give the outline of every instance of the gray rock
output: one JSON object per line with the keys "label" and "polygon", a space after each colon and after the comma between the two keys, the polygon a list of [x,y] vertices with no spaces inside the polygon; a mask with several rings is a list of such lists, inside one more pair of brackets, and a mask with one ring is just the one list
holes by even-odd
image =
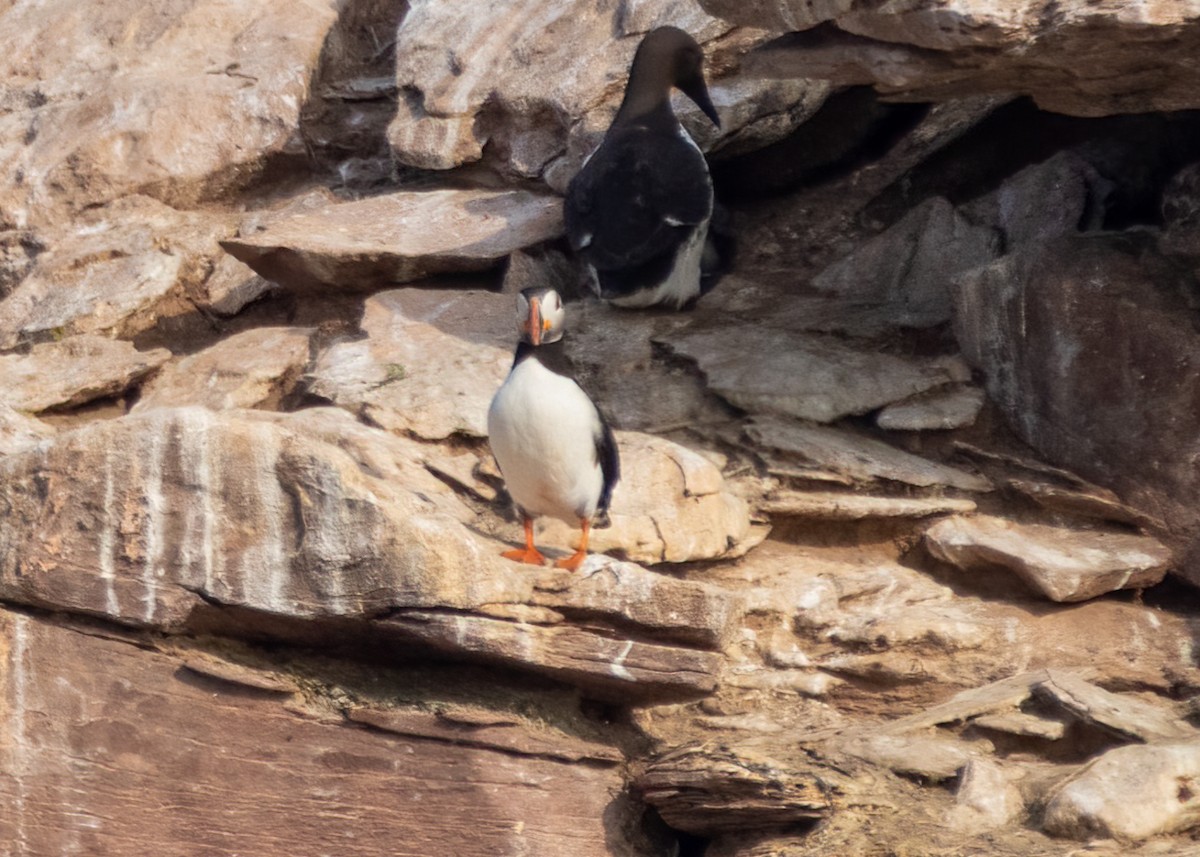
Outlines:
{"label": "gray rock", "polygon": [[927,327],[948,321],[951,316],[950,285],[956,275],[993,261],[999,253],[999,243],[992,229],[975,225],[956,212],[951,204],[943,198],[935,197],[920,204],[881,234],[859,246],[848,256],[832,264],[811,281],[815,288],[838,295],[850,304],[885,305],[892,324],[914,327]]}
{"label": "gray rock", "polygon": [[969,380],[969,371],[959,358],[910,359],[851,347],[833,338],[750,325],[726,325],[718,329],[661,337],[676,353],[695,360],[706,377],[708,388],[737,407],[755,414],[777,414],[830,423],[847,415],[861,414],[950,382]]}
{"label": "gray rock", "polygon": [[1022,524],[991,516],[949,518],[934,524],[925,533],[925,544],[935,556],[964,570],[983,573],[1000,566],[1016,574],[1034,590],[1050,600],[1062,602],[1082,601],[1119,589],[1149,587],[1161,581],[1171,563],[1171,552],[1154,538],[1124,533],[1072,529],[1038,524]]}
{"label": "gray rock", "polygon": [[267,278],[292,291],[323,292],[331,288],[351,292],[372,291],[449,272],[474,272],[493,267],[512,252],[553,239],[563,232],[561,199],[522,191],[439,190],[422,192],[401,192],[349,202],[339,202],[295,213],[284,212],[274,216],[257,215],[242,228],[240,236],[222,241],[223,248]]}
{"label": "gray rock", "polygon": [[70,408],[98,399],[120,395],[171,358],[170,352],[163,348],[141,353],[131,343],[90,335],[81,335],[33,346],[27,354],[0,354],[0,377],[4,377],[4,389],[0,391],[0,401],[17,410],[35,413],[54,408]]}
{"label": "gray rock", "polygon": [[6,404],[0,403],[0,455],[10,455],[30,449],[41,441],[53,437],[56,432],[52,426],[16,410]]}
{"label": "gray rock", "polygon": [[1200,470],[1192,464],[1200,454],[1200,433],[1196,432],[1200,347],[1186,295],[1195,289],[1194,279],[1155,253],[1150,237],[1136,234],[1062,238],[1004,259],[958,282],[954,330],[966,358],[985,375],[988,394],[1020,437],[1048,460],[1114,491],[1127,504],[1166,525],[1157,533],[1180,553],[1179,574],[1200,583],[1195,556],[1200,555],[1200,525],[1190,500],[1200,489]]}
{"label": "gray rock", "polygon": [[983,477],[904,452],[883,442],[851,431],[768,418],[757,418],[745,428],[747,436],[756,444],[798,457],[820,470],[843,474],[854,482],[866,482],[877,479],[924,487],[945,486],[967,491],[990,491],[991,483]]}
{"label": "gray rock", "polygon": [[1048,833],[1082,840],[1107,837],[1136,842],[1155,836],[1190,830],[1200,822],[1200,791],[1190,785],[1200,779],[1200,738],[1182,742],[1117,748],[1104,754],[1067,781],[1051,798],[1046,807],[1043,824]]}
{"label": "gray rock", "polygon": [[884,407],[876,417],[876,424],[884,429],[909,431],[948,430],[969,426],[974,423],[984,403],[984,392],[975,386],[957,385],[944,390],[936,390]]}

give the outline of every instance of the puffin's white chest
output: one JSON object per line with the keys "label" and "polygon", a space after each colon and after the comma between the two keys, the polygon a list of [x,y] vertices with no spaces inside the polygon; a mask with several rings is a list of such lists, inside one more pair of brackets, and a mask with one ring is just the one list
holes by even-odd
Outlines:
{"label": "puffin's white chest", "polygon": [[489,442],[512,498],[527,514],[554,516],[572,524],[595,514],[604,481],[595,446],[601,431],[600,417],[592,401],[574,381],[548,370],[532,357],[516,366],[494,397],[488,415]]}

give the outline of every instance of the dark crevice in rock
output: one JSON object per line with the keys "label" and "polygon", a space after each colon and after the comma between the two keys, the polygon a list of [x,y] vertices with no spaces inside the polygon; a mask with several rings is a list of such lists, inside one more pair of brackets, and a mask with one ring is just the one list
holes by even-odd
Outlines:
{"label": "dark crevice in rock", "polygon": [[1200,139],[1200,110],[1087,118],[1072,117],[1040,110],[1029,98],[1019,98],[998,108],[968,132],[929,157],[876,197],[866,210],[866,217],[888,223],[929,197],[942,196],[957,206],[997,189],[1003,181],[1027,166],[1043,162],[1060,151],[1072,151],[1091,164],[1113,187],[1099,212],[1095,199],[1081,220],[1111,230],[1161,222],[1160,201],[1168,179],[1196,157],[1196,141]]}
{"label": "dark crevice in rock", "polygon": [[882,102],[870,87],[851,87],[831,96],[815,114],[784,139],[752,152],[713,163],[711,169],[718,197],[732,201],[782,195],[839,178],[881,157],[925,117],[930,106],[925,104],[894,104]]}

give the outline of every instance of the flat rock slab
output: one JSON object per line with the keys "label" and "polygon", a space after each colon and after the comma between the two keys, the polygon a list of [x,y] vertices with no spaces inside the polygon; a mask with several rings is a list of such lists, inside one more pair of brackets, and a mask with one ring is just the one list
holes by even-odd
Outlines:
{"label": "flat rock slab", "polygon": [[[615,488],[609,513],[611,527],[592,530],[589,547],[599,553],[614,552],[634,562],[650,563],[698,561],[741,555],[756,543],[757,534],[751,530],[749,505],[727,487],[720,471],[711,461],[678,443],[640,433],[617,432],[621,460],[621,479]],[[578,544],[578,530],[554,519],[544,519],[540,527],[549,545]]]}
{"label": "flat rock slab", "polygon": [[162,348],[144,352],[138,351],[131,343],[92,335],[82,335],[33,346],[28,353],[0,355],[0,375],[4,380],[4,388],[0,392],[0,400],[17,410],[34,413],[54,408],[69,408],[98,399],[120,395],[171,358],[170,352]]}
{"label": "flat rock slab", "polygon": [[625,703],[663,702],[699,698],[712,692],[724,657],[715,653],[618,637],[567,624],[545,626],[475,615],[414,611],[392,616],[381,623],[445,652],[470,655],[485,662],[518,666],[582,687],[594,695]]}
{"label": "flat rock slab", "polygon": [[830,337],[766,328],[754,323],[674,336],[664,341],[677,353],[694,360],[705,375],[709,389],[733,405],[754,414],[775,414],[828,423],[850,415],[861,414],[949,383],[970,380],[969,368],[958,358],[913,359],[857,349]]}
{"label": "flat rock slab", "polygon": [[909,431],[948,430],[969,426],[974,423],[984,403],[984,393],[980,388],[965,385],[956,385],[943,390],[937,390],[886,406],[876,416],[876,424],[883,429]]}
{"label": "flat rock slab", "polygon": [[1161,581],[1172,561],[1171,552],[1154,538],[1132,534],[1070,529],[1044,525],[1024,524],[989,516],[950,518],[935,524],[925,532],[925,544],[936,557],[967,571],[978,571],[1002,567],[1015,573],[1033,589],[1050,600],[1062,602],[1083,601],[1121,588],[1145,588]]}
{"label": "flat rock slab", "polygon": [[[543,753],[536,755],[448,741],[445,736],[388,728],[386,721],[371,729],[312,714],[290,694],[248,688],[195,675],[175,658],[94,632],[82,633],[19,614],[0,611],[0,756],[5,762],[0,784],[0,839],[21,854],[150,854],[178,857],[207,853],[283,854],[352,854],[356,857],[427,857],[434,854],[491,857],[501,854],[572,854],[581,857],[608,857],[632,846],[614,843],[627,823],[613,797],[625,786],[620,772],[611,762],[575,764],[554,756],[578,753],[580,741],[556,743],[543,733]],[[471,835],[464,837],[464,818],[470,818]]]}
{"label": "flat rock slab", "polygon": [[233,408],[277,407],[282,399],[296,384],[309,360],[309,344],[313,330],[302,328],[255,328],[232,336],[200,352],[183,358],[169,365],[144,387],[133,412],[162,407],[202,406],[214,410],[225,410]]}
{"label": "flat rock slab", "polygon": [[920,498],[873,496],[854,493],[810,491],[780,490],[772,493],[757,505],[760,510],[770,515],[835,520],[861,520],[871,518],[921,518],[939,514],[968,513],[975,511],[976,502],[963,498]]}
{"label": "flat rock slab", "polygon": [[1111,837],[1126,841],[1141,841],[1151,837],[1190,829],[1200,822],[1200,792],[1191,785],[1200,780],[1200,738],[1182,742],[1117,748],[1106,753],[1070,779],[1052,796],[1046,807],[1043,825],[1051,834],[1079,839]]}
{"label": "flat rock slab", "polygon": [[480,291],[456,291],[401,289],[375,295],[367,300],[361,325],[366,338],[333,345],[319,356],[312,371],[311,391],[393,432],[410,432],[424,439],[439,440],[456,433],[485,437],[488,406],[509,372],[517,335],[514,296]]}
{"label": "flat rock slab", "polygon": [[973,492],[991,491],[991,483],[981,476],[907,453],[883,442],[851,431],[769,418],[757,418],[746,426],[745,433],[756,444],[798,458],[819,472],[840,474],[852,482],[867,482],[877,479],[923,487],[942,486]]}
{"label": "flat rock slab", "polygon": [[521,191],[441,190],[422,192],[400,192],[351,202],[337,203],[276,219],[256,217],[256,226],[239,236],[222,242],[222,247],[266,278],[292,291],[372,291],[445,273],[481,271],[490,268],[515,251],[544,242],[563,234],[561,198]]}
{"label": "flat rock slab", "polygon": [[1124,736],[1146,742],[1179,740],[1198,736],[1196,729],[1177,717],[1167,703],[1155,704],[1132,695],[1111,693],[1072,674],[1051,670],[1047,678],[1036,685],[1035,692],[1041,699],[1055,703],[1077,718]]}

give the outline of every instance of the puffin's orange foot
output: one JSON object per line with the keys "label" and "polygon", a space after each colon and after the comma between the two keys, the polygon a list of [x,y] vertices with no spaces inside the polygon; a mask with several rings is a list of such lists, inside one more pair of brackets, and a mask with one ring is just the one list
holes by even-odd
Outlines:
{"label": "puffin's orange foot", "polygon": [[545,557],[538,551],[534,548],[507,550],[500,555],[504,558],[525,564],[536,565],[545,565]]}
{"label": "puffin's orange foot", "polygon": [[586,551],[581,550],[568,557],[557,560],[554,564],[556,568],[572,571],[577,570],[587,556]]}

